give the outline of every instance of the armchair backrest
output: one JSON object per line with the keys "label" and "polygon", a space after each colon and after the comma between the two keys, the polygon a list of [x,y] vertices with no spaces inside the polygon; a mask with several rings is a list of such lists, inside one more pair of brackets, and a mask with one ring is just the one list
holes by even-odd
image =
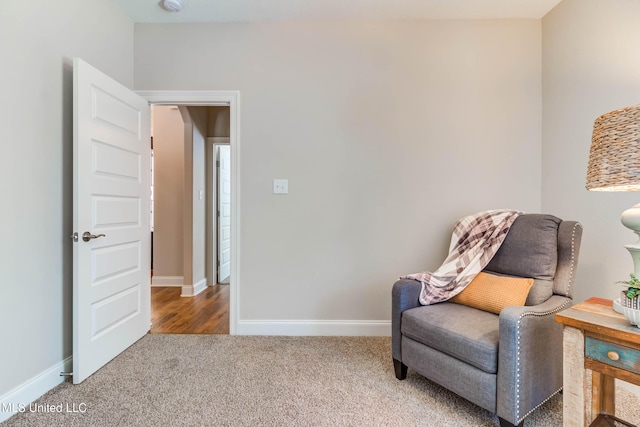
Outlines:
{"label": "armchair backrest", "polygon": [[556,294],[572,298],[574,281],[582,230],[581,224],[573,221],[564,221],[552,215],[542,214],[523,214],[518,217],[512,225],[501,247],[486,267],[485,271],[511,276],[533,278],[534,284],[527,299],[526,305],[537,305],[547,300],[552,294]]}
{"label": "armchair backrest", "polygon": [[554,281],[554,294],[560,295],[573,298],[576,270],[579,257],[582,233],[582,225],[575,221],[563,221],[560,225],[558,231],[558,264]]}

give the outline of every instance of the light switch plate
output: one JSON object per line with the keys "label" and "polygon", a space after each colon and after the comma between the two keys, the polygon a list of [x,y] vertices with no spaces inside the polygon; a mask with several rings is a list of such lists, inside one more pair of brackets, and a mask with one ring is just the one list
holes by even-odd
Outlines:
{"label": "light switch plate", "polygon": [[288,192],[288,179],[274,179],[273,182],[273,193],[276,194],[287,194]]}

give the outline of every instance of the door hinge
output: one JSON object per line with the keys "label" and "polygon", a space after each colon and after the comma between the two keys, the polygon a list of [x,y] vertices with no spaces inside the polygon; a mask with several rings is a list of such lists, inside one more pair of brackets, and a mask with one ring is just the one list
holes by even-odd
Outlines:
{"label": "door hinge", "polygon": [[218,259],[217,263],[217,267],[221,266],[220,265],[220,261]]}
{"label": "door hinge", "polygon": [[74,242],[78,242],[79,238],[78,232],[75,232],[70,236],[73,241]]}
{"label": "door hinge", "polygon": [[220,217],[220,210],[217,210],[217,217]]}
{"label": "door hinge", "polygon": [[220,167],[220,161],[218,160],[216,160],[216,167]]}

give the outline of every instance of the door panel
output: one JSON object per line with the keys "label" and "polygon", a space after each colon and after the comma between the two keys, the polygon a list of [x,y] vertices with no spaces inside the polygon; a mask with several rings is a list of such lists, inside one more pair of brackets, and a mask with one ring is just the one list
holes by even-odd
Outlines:
{"label": "door panel", "polygon": [[113,145],[109,145],[98,141],[93,141],[93,146],[92,157],[95,165],[94,174],[99,175],[127,180],[138,181],[140,178],[140,166],[141,160],[138,154]]}
{"label": "door panel", "polygon": [[217,194],[218,198],[218,209],[219,213],[218,222],[218,284],[229,280],[230,273],[231,247],[231,198],[230,145],[218,145],[218,190]]}
{"label": "door panel", "polygon": [[124,226],[139,226],[141,217],[141,201],[139,198],[106,196],[95,196],[93,199],[93,208],[95,213],[92,227],[95,228],[99,227],[104,229],[109,228],[118,228]]}
{"label": "door panel", "polygon": [[[145,334],[150,328],[150,260],[149,190],[150,128],[148,102],[139,96],[81,60],[74,59],[74,229],[80,236],[74,244],[73,289],[73,382],[78,384]],[[85,232],[96,237],[84,241],[82,237]]]}

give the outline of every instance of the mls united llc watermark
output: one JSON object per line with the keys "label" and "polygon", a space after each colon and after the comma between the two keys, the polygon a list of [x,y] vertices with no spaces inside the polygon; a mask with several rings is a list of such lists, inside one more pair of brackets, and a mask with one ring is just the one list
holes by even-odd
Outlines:
{"label": "mls united llc watermark", "polygon": [[2,412],[21,413],[29,412],[38,413],[84,413],[87,411],[87,407],[86,403],[62,403],[58,404],[36,403],[25,404],[23,403],[2,403],[1,407]]}

